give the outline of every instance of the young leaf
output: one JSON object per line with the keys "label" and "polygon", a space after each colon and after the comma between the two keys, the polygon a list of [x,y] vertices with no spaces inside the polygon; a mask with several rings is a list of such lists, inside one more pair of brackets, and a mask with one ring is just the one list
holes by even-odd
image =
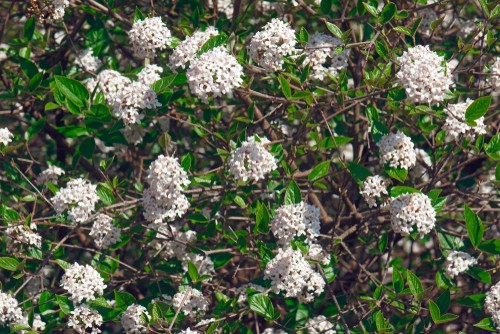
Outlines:
{"label": "young leaf", "polygon": [[439,307],[437,306],[438,305],[431,300],[429,302],[429,309],[432,320],[435,322],[439,320],[441,316]]}
{"label": "young leaf", "polygon": [[485,318],[472,326],[483,329],[488,331],[495,332],[496,332],[496,325],[491,318]]}
{"label": "young leaf", "polygon": [[330,164],[330,160],[319,163],[315,168],[314,168],[308,176],[308,180],[311,181],[315,181],[322,178],[328,174]]}
{"label": "young leaf", "polygon": [[199,279],[199,275],[197,267],[190,261],[188,263],[188,273],[190,277],[193,282],[197,282]]}
{"label": "young leaf", "polygon": [[336,37],[340,39],[342,39],[342,31],[334,24],[327,22],[325,22],[326,25],[329,31]]}
{"label": "young leaf", "polygon": [[11,271],[15,271],[19,265],[19,261],[16,260],[16,259],[8,257],[3,257],[1,258],[0,259],[0,268],[2,268]]}
{"label": "young leaf", "polygon": [[286,98],[291,98],[292,94],[291,95],[291,90],[289,82],[284,77],[280,75],[278,78],[281,88],[283,93]]}
{"label": "young leaf", "polygon": [[300,189],[294,180],[293,179],[287,188],[285,194],[284,204],[286,205],[291,204],[297,204],[301,202],[302,201],[302,197]]}
{"label": "young leaf", "polygon": [[465,119],[468,125],[473,126],[477,125],[476,124],[476,120],[483,116],[487,111],[491,103],[491,96],[484,96],[486,97],[481,97],[475,100],[467,109],[465,115]]}
{"label": "young leaf", "polygon": [[464,213],[466,222],[466,226],[468,234],[472,244],[477,247],[481,242],[483,237],[484,231],[484,225],[476,214],[464,203]]}

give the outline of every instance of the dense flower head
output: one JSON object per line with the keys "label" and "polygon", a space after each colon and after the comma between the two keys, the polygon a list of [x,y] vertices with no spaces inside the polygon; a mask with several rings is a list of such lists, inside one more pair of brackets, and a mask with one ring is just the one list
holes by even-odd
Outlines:
{"label": "dense flower head", "polygon": [[453,278],[457,276],[461,273],[468,270],[472,266],[477,263],[477,260],[469,254],[461,251],[453,251],[448,254],[446,261],[446,271],[447,275]]}
{"label": "dense flower head", "polygon": [[394,232],[408,235],[413,231],[418,232],[421,237],[430,232],[434,227],[436,219],[436,213],[430,198],[424,194],[420,193],[401,194],[390,202],[390,208],[391,222]]}
{"label": "dense flower head", "polygon": [[94,268],[89,265],[81,265],[77,263],[74,263],[66,270],[61,280],[61,286],[69,293],[69,297],[75,304],[79,304],[85,301],[89,301],[93,300],[98,296],[102,296],[106,286],[102,277]]}
{"label": "dense flower head", "polygon": [[158,102],[156,93],[148,86],[140,82],[133,82],[129,85],[125,86],[121,92],[116,98],[113,104],[113,112],[118,118],[122,119],[126,126],[133,124],[140,124],[140,122],[145,116],[140,112],[145,109],[154,109],[162,104]]}
{"label": "dense flower head", "polygon": [[463,136],[468,139],[473,140],[477,136],[486,133],[486,129],[484,123],[484,116],[481,117],[475,120],[476,124],[475,126],[471,126],[467,124],[465,117],[466,109],[471,105],[473,101],[471,99],[467,99],[466,102],[448,105],[445,111],[447,115],[445,123],[443,127],[448,134],[455,139],[459,139]]}
{"label": "dense flower head", "polygon": [[338,54],[335,51],[337,47],[343,44],[342,40],[322,33],[315,33],[309,37],[309,40],[304,51],[307,56],[304,61],[303,65],[311,64],[311,77],[317,80],[324,80],[326,77],[326,73],[330,73],[333,76],[337,76],[339,71],[348,66],[348,59],[350,52],[349,48]]}
{"label": "dense flower head", "polygon": [[57,22],[62,20],[65,14],[65,10],[70,5],[69,0],[48,0],[43,8],[37,13],[37,17],[39,18],[41,22],[52,23]]}
{"label": "dense flower head", "polygon": [[223,46],[219,46],[202,54],[197,58],[193,59],[186,74],[188,81],[191,93],[207,103],[209,97],[222,97],[223,95],[232,93],[234,88],[241,86],[243,79],[243,68],[238,62],[236,58],[227,52]]}
{"label": "dense flower head", "polygon": [[381,176],[377,175],[375,176],[370,176],[366,178],[362,185],[362,189],[360,193],[368,204],[370,208],[373,207],[377,207],[377,199],[384,195],[388,195],[387,187],[388,185],[388,180]]}
{"label": "dense flower head", "polygon": [[101,60],[93,55],[93,51],[90,49],[86,49],[88,50],[83,50],[77,55],[76,59],[76,63],[84,69],[84,70],[93,72],[99,69],[99,68],[102,64]]}
{"label": "dense flower head", "polygon": [[163,72],[163,68],[157,65],[153,64],[149,64],[144,67],[137,75],[137,77],[138,81],[147,86],[150,87],[157,81],[162,77],[159,75]]}
{"label": "dense flower head", "polygon": [[94,210],[99,198],[96,191],[97,186],[82,178],[77,178],[68,182],[65,188],[61,188],[52,199],[52,202],[57,213],[61,214],[68,209],[68,219],[74,223],[83,223],[87,221]]}
{"label": "dense flower head", "polygon": [[496,285],[492,286],[488,292],[487,292],[484,304],[485,311],[490,314],[492,319],[496,325],[498,330],[500,331],[500,281]]}
{"label": "dense flower head", "polygon": [[17,225],[13,226],[10,226],[5,230],[6,246],[8,252],[12,254],[19,254],[23,252],[23,245],[25,245],[30,249],[37,248],[35,249],[40,249],[42,240],[41,236],[27,227],[22,225]]}
{"label": "dense flower head", "polygon": [[153,17],[151,18],[147,18],[134,22],[133,26],[128,35],[131,43],[137,56],[141,58],[150,58],[154,57],[156,49],[160,50],[170,46],[172,42],[172,38],[171,33],[167,26],[163,23],[160,17]]}
{"label": "dense flower head", "polygon": [[383,136],[377,144],[380,150],[380,157],[383,164],[387,164],[391,167],[398,167],[406,169],[412,168],[416,163],[416,154],[413,143],[410,137],[406,136],[403,132],[399,131],[398,132]]}
{"label": "dense flower head", "polygon": [[59,177],[65,174],[65,171],[61,168],[54,165],[51,165],[41,173],[37,176],[36,182],[38,185],[42,185],[48,182],[49,182],[56,185],[58,182]]}
{"label": "dense flower head", "polygon": [[452,77],[450,72],[447,68],[444,58],[429,49],[429,46],[418,45],[405,51],[402,56],[398,58],[400,69],[396,76],[403,87],[405,88],[408,98],[415,103],[438,104],[445,100],[446,94],[453,85]]}
{"label": "dense flower head", "polygon": [[93,92],[96,87],[98,92],[102,92],[107,101],[109,105],[113,105],[114,102],[119,96],[126,87],[131,84],[132,81],[128,78],[122,75],[118,72],[113,70],[104,70],[98,74],[96,79],[88,79],[84,81],[89,91],[89,92]]}
{"label": "dense flower head", "polygon": [[180,68],[187,68],[190,63],[194,60],[197,53],[206,41],[208,41],[210,38],[218,35],[218,31],[215,27],[209,26],[204,31],[198,30],[191,35],[186,37],[173,51],[169,58],[169,67],[173,70]]}
{"label": "dense flower head", "polygon": [[71,315],[68,320],[68,327],[73,328],[78,334],[90,333],[86,331],[89,330],[91,334],[98,334],[102,332],[99,330],[99,326],[101,326],[103,322],[103,318],[97,311],[84,304],[77,307],[72,311],[71,310]]}
{"label": "dense flower head", "polygon": [[127,334],[137,334],[146,333],[147,331],[146,323],[144,322],[142,314],[145,314],[149,319],[149,313],[145,307],[137,304],[134,304],[129,306],[123,313],[121,319],[121,323],[124,329]]}
{"label": "dense flower head", "polygon": [[266,145],[271,142],[265,137],[256,139],[255,136],[249,136],[246,141],[243,141],[240,146],[232,152],[229,164],[230,171],[234,174],[235,178],[239,181],[245,182],[249,180],[257,181],[264,179],[266,175],[277,168],[276,162],[272,154],[266,149]]}
{"label": "dense flower head", "polygon": [[209,305],[207,299],[203,296],[202,292],[194,288],[190,288],[181,292],[176,293],[173,298],[172,303],[173,307],[182,311],[186,317],[193,318],[199,316],[203,316],[207,310]]}
{"label": "dense flower head", "polygon": [[307,262],[301,252],[288,247],[289,248],[279,248],[277,256],[267,263],[264,273],[264,278],[270,280],[272,290],[276,293],[283,292],[287,298],[289,297],[296,298],[303,303],[309,303],[314,301],[315,296],[319,296],[324,291],[325,282],[321,275],[313,270],[312,266]]}
{"label": "dense flower head", "polygon": [[93,239],[99,249],[106,248],[114,244],[120,240],[121,229],[113,225],[112,218],[105,214],[99,214],[95,219],[94,223],[91,230],[89,234]]}
{"label": "dense flower head", "polygon": [[306,324],[305,327],[308,333],[313,334],[319,333],[324,334],[333,334],[337,332],[333,329],[334,325],[323,315],[319,315],[319,316],[312,318],[309,319]]}
{"label": "dense flower head", "polygon": [[491,76],[490,81],[494,90],[500,90],[500,57],[496,57],[496,58],[492,66],[491,67]]}
{"label": "dense flower head", "polygon": [[278,239],[278,243],[284,246],[289,244],[295,238],[304,236],[307,243],[313,243],[320,234],[320,210],[316,206],[303,202],[296,204],[284,205],[277,209],[273,220],[271,221],[270,228],[274,235]]}
{"label": "dense flower head", "polygon": [[12,139],[14,136],[9,130],[8,128],[0,128],[0,143],[4,144],[2,145],[8,145],[11,141],[12,143]]}
{"label": "dense flower head", "polygon": [[295,51],[296,38],[294,30],[290,27],[288,23],[278,19],[273,19],[264,26],[262,30],[256,33],[251,39],[249,47],[249,53],[251,57],[258,65],[271,72],[281,70],[284,63],[283,57],[292,55]]}
{"label": "dense flower head", "polygon": [[23,320],[22,310],[19,306],[18,301],[11,295],[6,293],[0,292],[0,326],[13,326],[22,322]]}

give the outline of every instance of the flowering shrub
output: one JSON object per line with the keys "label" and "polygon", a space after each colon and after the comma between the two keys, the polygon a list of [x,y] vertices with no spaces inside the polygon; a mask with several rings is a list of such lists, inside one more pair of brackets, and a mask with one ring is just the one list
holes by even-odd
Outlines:
{"label": "flowering shrub", "polygon": [[198,1],[34,0],[1,2],[0,39],[0,333],[483,333],[500,331],[500,136],[499,132],[500,60],[500,6],[496,0],[357,0]]}

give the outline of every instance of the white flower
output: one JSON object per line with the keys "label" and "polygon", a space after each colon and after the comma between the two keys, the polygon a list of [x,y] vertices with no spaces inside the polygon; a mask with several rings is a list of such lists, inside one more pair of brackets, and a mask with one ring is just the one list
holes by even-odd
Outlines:
{"label": "white flower", "polygon": [[331,258],[330,254],[325,251],[321,245],[317,244],[310,244],[308,252],[306,256],[307,259],[319,262],[323,265],[327,265],[331,262]]}
{"label": "white flower", "polygon": [[497,326],[497,330],[500,331],[500,282],[490,288],[486,295],[484,306],[486,313],[490,314],[493,321]]}
{"label": "white flower", "polygon": [[229,168],[237,180],[244,182],[251,180],[256,181],[264,179],[266,175],[277,168],[276,162],[272,154],[264,147],[271,142],[266,138],[257,137],[257,141],[254,135],[247,138],[248,140],[242,142],[240,147],[232,152],[229,164]]}
{"label": "white flower", "polygon": [[148,86],[140,82],[133,82],[129,85],[125,86],[121,92],[114,101],[113,106],[113,111],[116,116],[124,121],[125,126],[133,124],[140,124],[140,122],[145,116],[139,112],[145,109],[154,109],[162,104],[158,102],[156,93]]}
{"label": "white flower", "polygon": [[147,65],[138,73],[137,78],[138,76],[138,81],[147,86],[150,87],[157,81],[161,78],[160,75],[163,71],[163,70],[160,66],[152,64],[148,65]]}
{"label": "white flower", "polygon": [[59,177],[65,174],[64,170],[54,165],[51,165],[41,173],[37,176],[36,182],[38,185],[42,185],[48,182],[57,185],[57,184]]}
{"label": "white flower", "polygon": [[311,266],[305,259],[299,250],[294,251],[292,248],[280,248],[276,257],[267,263],[264,274],[265,279],[271,280],[271,288],[276,293],[283,292],[287,298],[294,297],[303,303],[309,303],[314,301],[315,296],[319,296],[324,291],[325,282],[321,275],[313,270]]}
{"label": "white flower", "polygon": [[486,133],[486,128],[484,124],[484,116],[479,118],[475,120],[476,124],[475,126],[471,126],[467,124],[465,119],[465,115],[467,108],[471,105],[473,101],[471,99],[467,99],[466,102],[459,103],[455,104],[450,104],[445,110],[447,117],[445,123],[443,127],[448,134],[457,140],[463,136],[468,139],[473,140],[477,136]]}
{"label": "white flower", "polygon": [[362,185],[362,189],[360,193],[368,204],[370,208],[373,207],[377,207],[377,203],[376,200],[384,195],[388,195],[387,188],[388,184],[388,180],[383,177],[378,175],[374,176],[370,176],[366,178]]}
{"label": "white flower", "polygon": [[90,330],[90,334],[98,334],[102,332],[99,330],[99,326],[101,326],[103,322],[103,317],[97,312],[84,304],[77,307],[72,311],[71,310],[71,315],[68,320],[68,327],[73,328],[77,333],[81,334],[88,333],[86,329]]}
{"label": "white flower", "polygon": [[409,99],[415,103],[438,104],[445,100],[446,94],[453,85],[451,72],[447,69],[445,61],[443,57],[430,50],[428,46],[423,46],[419,45],[405,51],[402,56],[398,58],[400,69],[396,76],[401,84],[405,89]]}
{"label": "white flower", "polygon": [[250,57],[260,66],[269,72],[281,70],[284,63],[283,57],[292,55],[295,51],[296,38],[294,30],[290,27],[288,23],[278,19],[273,19],[264,26],[263,29],[255,34],[250,41],[249,50]]}
{"label": "white flower", "polygon": [[167,26],[163,23],[160,17],[147,18],[134,22],[132,29],[129,32],[129,39],[138,57],[143,58],[150,58],[154,57],[156,49],[160,50],[170,46],[172,42],[172,38],[171,33]]}
{"label": "white flower", "polygon": [[6,246],[8,252],[14,254],[19,254],[23,252],[23,245],[26,245],[30,250],[35,248],[40,249],[41,247],[41,241],[42,239],[40,235],[34,232],[29,228],[20,224],[15,226],[10,226],[5,230]]}
{"label": "white flower", "polygon": [[32,330],[42,332],[44,329],[45,331],[46,323],[43,321],[42,320],[40,314],[35,314],[33,318],[33,323]]}
{"label": "white flower", "polygon": [[186,73],[191,93],[203,100],[206,103],[209,97],[222,97],[223,95],[232,93],[233,89],[242,85],[243,68],[238,62],[236,58],[229,54],[223,46],[219,46],[202,54],[197,58],[193,59],[187,73]]}
{"label": "white flower", "polygon": [[321,315],[318,316],[310,319],[306,322],[305,329],[306,327],[308,333],[313,334],[319,333],[324,334],[333,334],[337,331],[333,330],[334,326],[325,316]]}
{"label": "white flower", "polygon": [[477,263],[476,259],[467,253],[459,251],[450,252],[446,259],[446,271],[447,275],[453,278],[457,276],[461,273],[468,270],[471,267]]}
{"label": "white flower", "polygon": [[348,58],[350,53],[350,49],[343,50],[340,54],[336,54],[335,50],[337,46],[339,46],[343,44],[342,40],[322,33],[316,33],[311,35],[304,51],[307,56],[303,63],[303,67],[310,63],[311,65],[311,77],[317,80],[324,80],[326,77],[326,73],[330,73],[333,76],[337,76],[339,71],[348,66]]}
{"label": "white flower", "polygon": [[194,32],[192,36],[187,36],[173,51],[169,58],[168,66],[173,70],[180,68],[187,68],[189,63],[191,63],[195,58],[197,52],[198,52],[205,42],[209,40],[210,38],[218,35],[218,30],[214,27],[209,26],[204,31],[198,30]]}
{"label": "white flower", "polygon": [[19,307],[18,302],[12,295],[0,292],[0,326],[6,326],[8,325],[12,327],[16,324],[22,323],[23,320],[22,309]]}
{"label": "white flower", "polygon": [[137,304],[133,304],[128,307],[123,313],[121,319],[121,323],[127,334],[138,334],[147,332],[147,328],[141,314],[145,314],[149,319],[149,314],[146,308],[142,306]]}
{"label": "white flower", "polygon": [[69,0],[47,0],[44,7],[38,16],[40,18],[41,22],[45,22],[50,23],[61,21],[63,18],[65,13],[65,9],[69,6]]}
{"label": "white flower", "polygon": [[93,224],[92,229],[89,235],[94,238],[95,243],[99,249],[103,248],[107,248],[112,245],[119,241],[120,241],[120,237],[121,229],[113,225],[112,218],[107,215],[103,214],[99,214]]}
{"label": "white flower", "polygon": [[179,307],[186,317],[192,318],[204,315],[208,308],[209,304],[205,297],[203,296],[202,292],[196,289],[192,288],[188,288],[187,290],[180,292],[176,293],[173,298],[172,304],[177,310]]}
{"label": "white flower", "polygon": [[500,90],[500,57],[496,57],[495,61],[492,66],[491,69],[491,76],[490,81],[494,90]]}
{"label": "white flower", "polygon": [[57,213],[61,214],[68,209],[68,219],[74,223],[83,223],[87,221],[94,210],[99,198],[96,191],[97,186],[82,178],[78,178],[68,182],[65,188],[61,188],[52,199],[52,202]]}
{"label": "white flower", "polygon": [[9,45],[4,43],[0,43],[0,63],[8,58],[7,52],[9,49]]}
{"label": "white flower", "polygon": [[8,145],[11,141],[12,143],[12,138],[15,136],[7,129],[9,128],[0,128],[0,143],[3,143],[3,145]]}
{"label": "white flower", "polygon": [[403,194],[393,199],[390,204],[390,208],[391,222],[394,232],[408,235],[415,230],[422,237],[430,232],[434,227],[436,219],[436,212],[432,205],[430,198],[424,194],[420,193],[412,193],[408,194]]}
{"label": "white flower", "polygon": [[179,334],[199,334],[200,332],[195,330],[191,330],[189,327],[185,330],[181,330],[183,331],[179,332]]}
{"label": "white flower", "polygon": [[89,301],[94,300],[96,296],[102,296],[106,286],[103,279],[95,269],[89,265],[81,265],[77,263],[73,263],[65,272],[61,280],[61,285],[65,290],[69,292],[69,297],[75,304],[79,304],[85,301]]}
{"label": "white flower", "polygon": [[93,56],[93,51],[90,49],[89,49],[81,51],[77,56],[76,59],[78,65],[82,67],[87,71],[89,71],[93,72],[97,70],[102,64],[102,63],[97,57]]}
{"label": "white flower", "polygon": [[299,237],[304,236],[307,243],[313,243],[320,233],[320,220],[319,222],[320,211],[317,207],[301,201],[299,204],[294,204],[284,205],[277,209],[273,220],[271,221],[270,228],[274,236],[278,239],[278,243],[283,246],[289,245],[292,240]]}
{"label": "white flower", "polygon": [[131,84],[132,81],[130,79],[123,76],[118,72],[113,70],[105,70],[98,74],[97,79],[88,79],[84,80],[89,92],[93,92],[97,85],[97,92],[101,91],[106,99],[108,104],[112,106],[116,99],[122,92],[124,88]]}
{"label": "white flower", "polygon": [[383,136],[377,144],[380,150],[382,164],[387,164],[391,167],[400,167],[406,169],[412,168],[416,162],[416,154],[413,143],[410,138],[400,131],[396,133]]}

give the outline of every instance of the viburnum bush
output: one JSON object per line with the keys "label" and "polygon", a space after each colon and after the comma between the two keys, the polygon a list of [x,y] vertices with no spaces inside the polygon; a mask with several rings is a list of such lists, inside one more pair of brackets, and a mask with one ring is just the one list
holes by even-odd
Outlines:
{"label": "viburnum bush", "polygon": [[500,43],[500,6],[496,0],[309,0],[237,1],[7,0],[0,2],[0,333],[473,333],[500,332]]}

